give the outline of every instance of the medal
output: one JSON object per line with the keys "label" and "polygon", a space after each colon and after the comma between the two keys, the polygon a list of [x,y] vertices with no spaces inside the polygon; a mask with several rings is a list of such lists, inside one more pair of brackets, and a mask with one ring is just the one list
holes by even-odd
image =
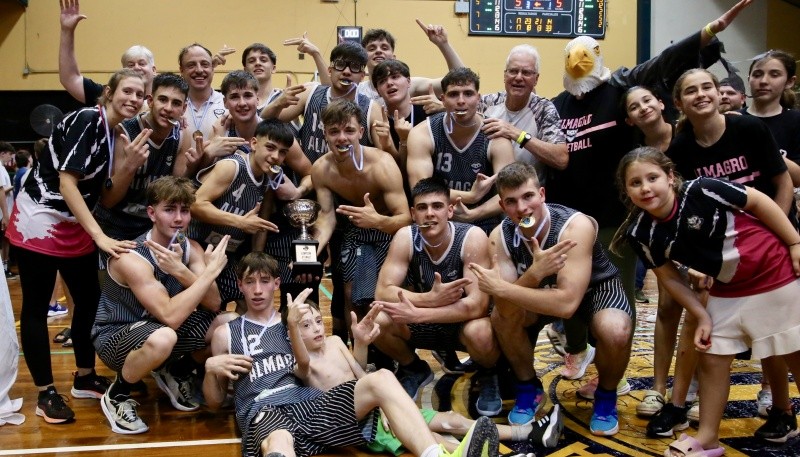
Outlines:
{"label": "medal", "polygon": [[196,142],[199,138],[201,141],[204,137],[203,132],[199,130],[197,130],[193,132],[192,137]]}
{"label": "medal", "polygon": [[106,179],[104,184],[106,189],[111,189],[113,186],[113,182],[111,178],[110,177]]}
{"label": "medal", "polygon": [[532,216],[528,216],[520,220],[519,226],[522,228],[530,228],[534,226],[536,222],[536,219]]}

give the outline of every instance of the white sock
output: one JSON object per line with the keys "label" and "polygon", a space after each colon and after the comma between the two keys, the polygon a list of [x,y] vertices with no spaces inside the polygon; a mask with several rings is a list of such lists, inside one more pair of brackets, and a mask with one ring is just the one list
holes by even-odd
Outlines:
{"label": "white sock", "polygon": [[424,450],[420,457],[440,457],[442,454],[442,448],[437,444],[433,444]]}
{"label": "white sock", "polygon": [[513,425],[511,427],[512,437],[512,441],[523,441],[527,440],[528,436],[531,432],[533,427],[529,424],[530,425],[525,425],[521,426]]}

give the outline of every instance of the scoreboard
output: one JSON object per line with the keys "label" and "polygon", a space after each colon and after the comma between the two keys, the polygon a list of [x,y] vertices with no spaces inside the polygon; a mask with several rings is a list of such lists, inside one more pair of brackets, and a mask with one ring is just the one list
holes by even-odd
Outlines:
{"label": "scoreboard", "polygon": [[603,38],[605,34],[605,21],[607,0],[470,0],[469,35],[484,35],[522,37],[547,37],[570,38],[582,35]]}

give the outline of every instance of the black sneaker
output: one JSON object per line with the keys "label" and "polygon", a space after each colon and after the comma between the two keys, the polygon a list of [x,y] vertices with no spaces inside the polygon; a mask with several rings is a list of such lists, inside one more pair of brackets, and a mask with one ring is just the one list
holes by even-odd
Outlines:
{"label": "black sneaker", "polygon": [[412,399],[416,401],[419,390],[434,379],[434,375],[429,365],[424,361],[419,360],[425,366],[425,370],[417,372],[402,367],[398,368],[397,375],[398,380],[403,387]]}
{"label": "black sneaker", "polygon": [[499,392],[498,378],[494,371],[482,370],[472,377],[473,381],[477,383],[479,388],[479,394],[475,404],[477,412],[483,416],[495,416],[501,412],[503,404]]}
{"label": "black sneaker", "polygon": [[671,403],[667,403],[656,414],[652,416],[647,426],[647,435],[651,437],[669,437],[673,436],[674,432],[684,430],[689,427],[689,422],[686,415],[687,409],[676,406]]}
{"label": "black sneaker", "polygon": [[532,430],[528,437],[528,441],[535,446],[542,445],[547,448],[554,448],[557,444],[564,426],[560,409],[560,405],[556,404],[547,414],[537,421],[532,424]]}
{"label": "black sneaker", "polygon": [[44,391],[39,393],[36,410],[35,411],[36,415],[43,417],[47,423],[56,424],[68,422],[74,420],[74,412],[64,402],[69,400],[57,392],[54,386],[50,386]]}
{"label": "black sneaker", "polygon": [[71,390],[71,394],[73,398],[79,398],[100,399],[110,386],[111,382],[108,378],[98,375],[93,369],[91,373],[83,376],[78,376],[77,372],[73,372],[74,380],[73,386]]}
{"label": "black sneaker", "polygon": [[798,435],[797,421],[793,407],[791,414],[770,406],[767,411],[767,421],[754,432],[755,437],[772,442],[780,443],[784,443],[788,440]]}
{"label": "black sneaker", "polygon": [[433,357],[441,366],[444,373],[454,375],[460,375],[469,372],[474,372],[477,368],[471,358],[462,363],[458,357],[456,351],[452,350],[437,350],[435,351],[430,351]]}

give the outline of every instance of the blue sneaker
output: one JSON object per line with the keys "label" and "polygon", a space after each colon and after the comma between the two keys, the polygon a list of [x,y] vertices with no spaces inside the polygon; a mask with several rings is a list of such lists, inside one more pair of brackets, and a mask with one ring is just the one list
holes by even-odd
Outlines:
{"label": "blue sneaker", "polygon": [[[544,390],[539,387],[533,386],[533,391],[529,393],[523,391],[518,393],[515,404],[508,416],[509,425],[527,425],[532,423],[538,410],[544,405]],[[529,403],[529,408],[524,404]],[[532,394],[532,403],[530,400]],[[526,396],[529,401],[526,402]],[[521,386],[517,386],[519,390]]]}
{"label": "blue sneaker", "polygon": [[615,391],[607,392],[598,389],[595,393],[595,399],[593,413],[589,424],[590,432],[595,435],[602,436],[610,436],[615,434],[619,431],[618,416],[616,405],[617,396]]}
{"label": "blue sneaker", "polygon": [[68,309],[64,306],[57,302],[49,305],[48,312],[48,317],[52,317],[64,315],[68,313]]}

